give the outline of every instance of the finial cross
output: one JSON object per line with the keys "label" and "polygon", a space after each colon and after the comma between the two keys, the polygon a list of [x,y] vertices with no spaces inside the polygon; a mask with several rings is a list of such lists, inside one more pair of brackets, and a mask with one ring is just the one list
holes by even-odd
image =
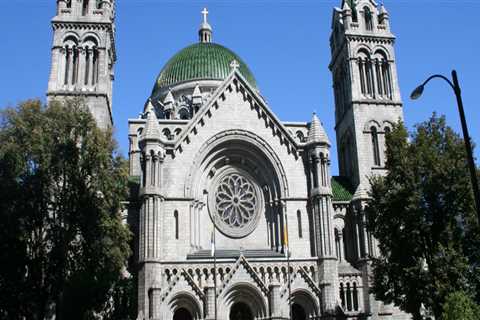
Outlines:
{"label": "finial cross", "polygon": [[204,23],[207,23],[207,17],[209,12],[208,12],[207,8],[204,8],[201,13],[203,14]]}
{"label": "finial cross", "polygon": [[239,62],[235,59],[233,59],[230,64],[230,66],[231,68],[236,70],[236,68],[237,70],[240,66]]}

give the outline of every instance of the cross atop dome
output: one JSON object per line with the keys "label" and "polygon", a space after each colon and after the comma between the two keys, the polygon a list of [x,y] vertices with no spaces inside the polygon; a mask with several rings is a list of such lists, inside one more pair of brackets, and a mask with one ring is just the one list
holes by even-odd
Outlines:
{"label": "cross atop dome", "polygon": [[199,39],[201,43],[208,43],[212,42],[212,29],[207,20],[207,19],[209,12],[205,7],[201,12],[203,16],[203,21],[200,27],[199,34]]}
{"label": "cross atop dome", "polygon": [[204,8],[201,13],[203,14],[203,22],[204,24],[208,24],[207,19],[207,17],[209,13],[207,9],[208,8]]}

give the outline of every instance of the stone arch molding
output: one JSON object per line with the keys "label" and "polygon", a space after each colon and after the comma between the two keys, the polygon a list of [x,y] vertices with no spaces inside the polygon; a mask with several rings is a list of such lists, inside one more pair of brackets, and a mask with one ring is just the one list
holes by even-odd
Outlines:
{"label": "stone arch molding", "polygon": [[[243,130],[227,130],[216,134],[206,141],[199,150],[189,170],[186,180],[184,193],[186,198],[194,199],[200,201],[205,200],[204,195],[205,181],[208,176],[214,174],[216,170],[215,166],[220,161],[225,161],[228,156],[228,152],[233,150],[239,154],[244,154],[251,159],[244,159],[245,162],[252,161],[258,161],[259,166],[269,167],[274,177],[269,177],[276,180],[278,186],[277,190],[272,190],[273,194],[268,195],[266,201],[279,201],[283,198],[288,197],[289,193],[287,178],[286,174],[279,157],[273,149],[267,142],[257,135],[249,131]],[[259,176],[266,172],[258,172]]]}
{"label": "stone arch molding", "polygon": [[314,319],[320,316],[320,307],[317,299],[308,291],[304,289],[296,289],[292,291],[291,298],[291,305],[296,304],[300,305],[305,312],[308,319]]}
{"label": "stone arch molding", "polygon": [[164,319],[173,319],[174,313],[178,310],[182,308],[186,309],[192,316],[192,320],[199,320],[203,318],[203,314],[202,303],[204,302],[199,301],[195,296],[190,293],[185,291],[181,291],[174,295],[172,297],[167,304],[167,308],[164,312]]}
{"label": "stone arch molding", "polygon": [[224,319],[229,319],[229,314],[232,307],[235,303],[244,303],[249,307],[254,319],[262,319],[269,316],[268,311],[266,298],[264,296],[255,286],[247,282],[237,282],[222,293],[219,298],[219,318]]}

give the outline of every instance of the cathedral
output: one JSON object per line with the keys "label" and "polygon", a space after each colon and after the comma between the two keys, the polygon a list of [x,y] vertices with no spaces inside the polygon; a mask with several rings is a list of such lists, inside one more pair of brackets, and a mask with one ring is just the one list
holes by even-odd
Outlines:
{"label": "cathedral", "polygon": [[[337,319],[407,319],[411,318],[394,306],[377,301],[369,291],[371,272],[371,258],[378,255],[377,243],[366,228],[364,209],[368,196],[369,176],[385,174],[385,135],[403,115],[389,12],[373,0],[344,0],[333,11],[330,36],[331,59],[330,65],[335,101],[335,126],[340,176],[331,176],[331,141],[315,113],[309,123],[281,121],[262,96],[248,64],[231,50],[213,41],[213,28],[208,22],[208,11],[204,9],[197,42],[186,46],[166,62],[155,81],[151,95],[139,104],[140,117],[129,119],[129,165],[132,194],[126,205],[127,220],[135,235],[135,255],[138,284],[138,319],[170,320]],[[83,97],[99,126],[105,128],[112,126],[112,87],[116,59],[115,36],[115,0],[57,0],[57,12],[52,21],[54,33],[51,70],[47,98]]]}

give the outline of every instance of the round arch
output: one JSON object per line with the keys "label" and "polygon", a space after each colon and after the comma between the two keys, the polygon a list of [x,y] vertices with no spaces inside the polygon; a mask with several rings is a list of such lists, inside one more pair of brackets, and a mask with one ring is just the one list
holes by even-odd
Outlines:
{"label": "round arch", "polygon": [[237,304],[242,304],[247,305],[254,319],[260,319],[268,317],[266,302],[265,298],[258,288],[251,284],[246,282],[240,282],[242,283],[237,283],[226,290],[222,294],[219,298],[219,313],[221,318],[228,319],[232,308]]}
{"label": "round arch", "polygon": [[248,160],[256,164],[258,173],[265,175],[270,174],[269,178],[272,182],[272,186],[270,200],[280,199],[288,196],[289,191],[285,171],[279,158],[271,146],[261,138],[255,134],[251,132],[243,130],[228,130],[215,135],[203,144],[190,168],[185,186],[185,196],[189,198],[202,199],[203,189],[198,187],[204,185],[205,178],[216,170],[216,166],[227,158],[233,152],[242,157],[244,166]]}
{"label": "round arch", "polygon": [[303,289],[293,290],[291,297],[291,304],[292,306],[296,305],[302,309],[297,311],[302,311],[305,313],[306,319],[316,318],[316,317],[320,316],[318,300],[314,298],[312,294],[306,290]]}
{"label": "round arch", "polygon": [[97,47],[100,46],[101,42],[99,38],[96,34],[89,32],[82,36],[81,42],[84,43],[89,42],[87,41],[92,41]]}
{"label": "round arch", "polygon": [[[193,320],[198,320],[202,318],[202,309],[200,304],[196,297],[190,293],[186,292],[180,292],[172,297],[168,304],[171,314],[169,318],[173,319],[174,313],[182,309],[187,311],[191,316]],[[181,312],[184,313],[184,311]]]}

